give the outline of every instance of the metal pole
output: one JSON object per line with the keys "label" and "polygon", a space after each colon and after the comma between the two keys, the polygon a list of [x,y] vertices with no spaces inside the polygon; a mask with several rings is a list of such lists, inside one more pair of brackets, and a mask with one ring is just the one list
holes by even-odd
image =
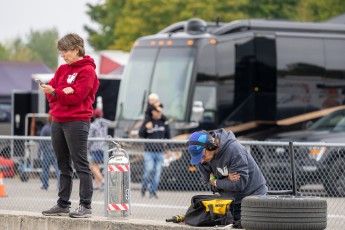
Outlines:
{"label": "metal pole", "polygon": [[289,142],[289,146],[290,162],[291,166],[292,180],[292,191],[294,196],[297,196],[296,180],[295,169],[295,161],[293,147],[293,142]]}
{"label": "metal pole", "polygon": [[106,148],[103,155],[104,163],[103,161],[103,166],[104,184],[104,217],[108,217],[107,203],[108,201],[108,168],[109,152],[109,148],[110,142],[108,141],[106,141]]}

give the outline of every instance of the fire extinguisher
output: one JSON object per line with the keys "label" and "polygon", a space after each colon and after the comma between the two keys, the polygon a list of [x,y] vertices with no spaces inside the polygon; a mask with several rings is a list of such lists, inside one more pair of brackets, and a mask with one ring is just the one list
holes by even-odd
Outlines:
{"label": "fire extinguisher", "polygon": [[109,217],[127,217],[130,213],[130,163],[128,154],[118,143],[114,142],[115,148],[109,150],[109,152],[112,152],[112,156],[109,158],[107,166],[107,184],[108,182],[107,191],[107,209]]}

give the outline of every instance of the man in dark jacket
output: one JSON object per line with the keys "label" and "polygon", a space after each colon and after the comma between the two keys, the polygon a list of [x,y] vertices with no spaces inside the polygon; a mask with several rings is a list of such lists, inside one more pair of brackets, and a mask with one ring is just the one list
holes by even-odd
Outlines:
{"label": "man in dark jacket", "polygon": [[251,195],[264,195],[268,192],[265,179],[261,171],[253,158],[247,151],[244,146],[237,141],[235,135],[230,131],[226,131],[222,129],[210,132],[202,131],[195,132],[189,137],[188,146],[188,150],[191,155],[191,164],[197,166],[202,176],[202,180],[205,184],[209,184],[214,191],[218,191],[220,194],[230,196],[234,198],[233,207],[234,227],[241,227],[240,221],[241,215],[241,202],[244,197]]}
{"label": "man in dark jacket", "polygon": [[[158,198],[156,191],[158,187],[159,183],[164,160],[164,143],[145,143],[144,164],[144,173],[142,183],[141,195],[144,196],[149,184],[151,184],[150,189],[149,187],[150,198],[154,197]],[[151,108],[149,112],[150,116],[146,117],[139,131],[139,136],[143,138],[152,139],[170,139],[170,129],[168,125],[162,117],[162,109],[159,105]]]}

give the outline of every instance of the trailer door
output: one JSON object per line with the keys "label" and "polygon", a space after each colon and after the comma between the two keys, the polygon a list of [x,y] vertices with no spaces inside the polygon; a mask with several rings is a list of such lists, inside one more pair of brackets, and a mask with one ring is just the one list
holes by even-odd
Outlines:
{"label": "trailer door", "polygon": [[243,122],[250,121],[255,119],[255,97],[253,89],[254,89],[254,83],[256,67],[255,64],[256,64],[254,52],[254,43],[252,38],[245,38],[237,41],[235,45],[235,71],[234,110],[230,118],[232,121],[236,121]]}
{"label": "trailer door", "polygon": [[235,101],[234,99],[235,113],[232,119],[244,122],[259,120],[274,120],[276,115],[276,85],[277,81],[276,76],[276,61],[275,42],[274,38],[259,37],[239,42],[235,46],[236,59],[235,76]]}
{"label": "trailer door", "polygon": [[257,37],[255,40],[256,67],[254,83],[255,103],[255,112],[256,116],[255,120],[263,120],[268,121],[276,119],[276,104],[277,82],[276,59],[275,38]]}

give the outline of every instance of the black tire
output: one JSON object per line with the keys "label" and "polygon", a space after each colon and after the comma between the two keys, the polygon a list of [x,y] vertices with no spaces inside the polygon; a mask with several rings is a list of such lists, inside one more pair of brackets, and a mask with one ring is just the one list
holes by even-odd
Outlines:
{"label": "black tire", "polygon": [[336,160],[336,161],[328,171],[327,169],[326,175],[323,179],[323,185],[328,196],[333,197],[345,197],[345,166],[344,168],[345,163],[345,159],[344,158],[340,158]]}
{"label": "black tire", "polygon": [[241,226],[247,230],[280,230],[284,229],[295,230],[324,230],[327,226],[327,204],[326,200],[316,197],[291,196],[287,195],[278,196],[268,195],[266,196],[249,196],[243,199],[241,207]]}

